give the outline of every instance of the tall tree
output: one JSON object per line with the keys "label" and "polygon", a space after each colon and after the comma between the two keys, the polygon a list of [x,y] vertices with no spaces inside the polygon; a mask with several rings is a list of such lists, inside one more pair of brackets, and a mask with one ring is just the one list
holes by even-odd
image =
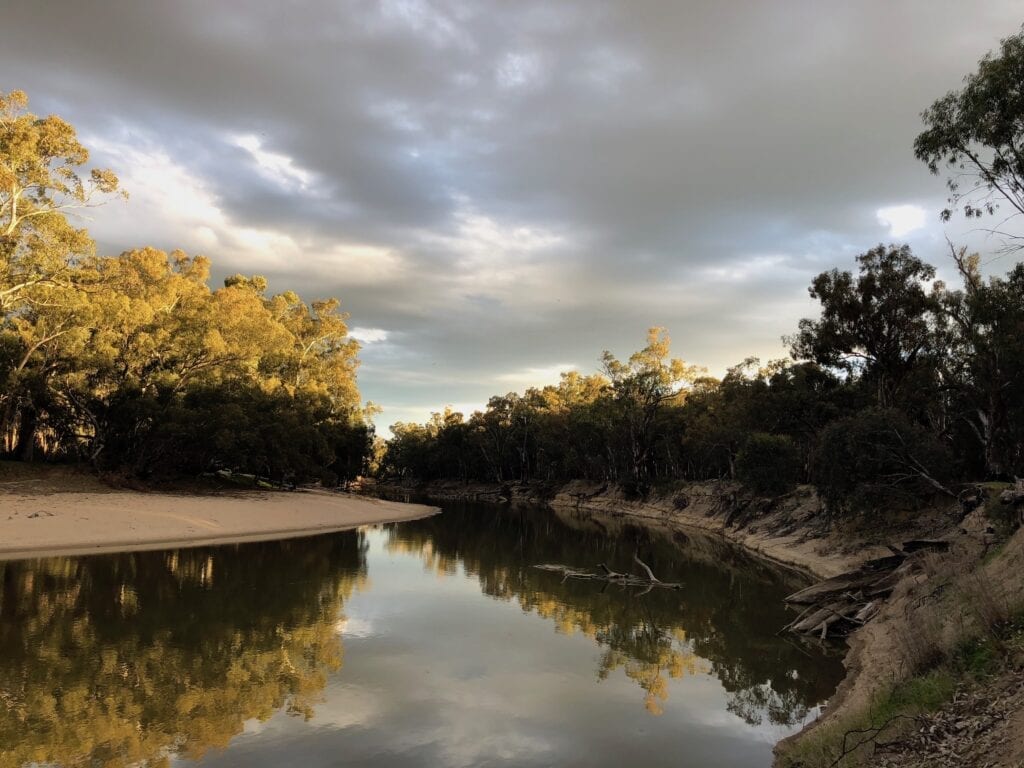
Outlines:
{"label": "tall tree", "polygon": [[793,356],[858,375],[874,385],[878,404],[884,407],[894,405],[899,399],[902,387],[927,350],[930,338],[929,320],[936,307],[936,301],[925,288],[925,283],[935,277],[935,269],[913,255],[908,245],[879,246],[857,257],[859,276],[835,269],[819,274],[813,281],[808,293],[822,304],[820,319],[801,319],[798,333],[789,340]]}
{"label": "tall tree", "polygon": [[653,430],[657,416],[666,403],[681,399],[684,386],[693,383],[702,371],[699,367],[688,365],[680,359],[670,357],[670,339],[665,328],[653,327],[648,330],[646,347],[631,356],[627,362],[620,361],[607,350],[602,357],[604,370],[610,381],[627,437],[631,480],[638,491],[645,492],[649,483],[649,461],[654,441]]}
{"label": "tall tree", "polygon": [[984,464],[976,469],[991,478],[1008,477],[1024,471],[1023,426],[1021,418],[1024,407],[1024,353],[1020,341],[1024,336],[1024,266],[1018,264],[1007,276],[985,279],[981,272],[979,255],[953,249],[953,258],[962,280],[962,287],[953,291],[942,284],[936,285],[936,297],[941,308],[935,332],[940,353],[936,357],[945,391],[949,393],[946,404],[950,433],[959,433],[958,426],[963,425],[967,441],[975,441]]}

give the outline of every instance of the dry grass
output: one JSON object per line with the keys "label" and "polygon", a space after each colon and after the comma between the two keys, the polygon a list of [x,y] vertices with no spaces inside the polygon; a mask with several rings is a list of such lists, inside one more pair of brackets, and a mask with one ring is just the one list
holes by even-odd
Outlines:
{"label": "dry grass", "polygon": [[907,678],[935,668],[947,657],[948,649],[944,640],[943,621],[937,609],[933,606],[925,606],[916,611],[898,626],[893,629],[894,644],[900,657],[899,668]]}
{"label": "dry grass", "polygon": [[1007,592],[1002,583],[995,579],[987,569],[980,569],[961,578],[957,585],[959,599],[965,611],[972,621],[977,633],[995,639],[1002,635],[1014,612]]}
{"label": "dry grass", "polygon": [[879,745],[898,737],[917,722],[919,716],[936,710],[949,701],[956,689],[955,679],[946,670],[934,670],[924,675],[918,676],[880,691],[867,706],[815,730],[807,738],[802,739],[780,756],[777,764],[785,768],[851,768],[867,764]]}

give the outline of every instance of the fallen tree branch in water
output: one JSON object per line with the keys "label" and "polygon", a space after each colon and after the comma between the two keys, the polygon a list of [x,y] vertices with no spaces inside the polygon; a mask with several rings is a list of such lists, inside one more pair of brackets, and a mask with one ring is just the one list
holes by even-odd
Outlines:
{"label": "fallen tree branch in water", "polygon": [[680,589],[684,586],[680,583],[663,582],[656,578],[651,570],[637,555],[633,558],[642,566],[647,573],[646,577],[613,571],[604,563],[598,563],[599,572],[585,571],[558,564],[540,564],[533,567],[543,570],[563,574],[563,581],[570,579],[601,581],[626,587],[646,587],[648,591],[655,587],[674,589]]}
{"label": "fallen tree branch in water", "polygon": [[641,566],[646,573],[649,581],[653,583],[661,583],[660,580],[655,577],[650,567],[643,561],[639,557],[638,552],[635,552],[633,558],[635,562]]}

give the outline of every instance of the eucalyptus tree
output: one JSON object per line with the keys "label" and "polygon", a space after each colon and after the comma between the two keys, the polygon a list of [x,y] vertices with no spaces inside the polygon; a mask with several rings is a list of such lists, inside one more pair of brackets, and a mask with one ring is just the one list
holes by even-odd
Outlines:
{"label": "eucalyptus tree", "polygon": [[809,289],[810,296],[821,303],[821,313],[818,319],[801,319],[797,335],[788,339],[794,359],[812,361],[862,379],[873,387],[878,405],[884,407],[894,406],[905,393],[904,386],[919,365],[925,360],[931,339],[930,323],[937,309],[936,299],[925,287],[935,276],[934,268],[913,255],[909,245],[880,245],[857,257],[858,275],[836,269],[815,276]]}
{"label": "eucalyptus tree", "polygon": [[1024,336],[1024,265],[1018,264],[1007,275],[985,278],[982,273],[980,255],[953,248],[953,260],[961,277],[962,287],[953,290],[942,283],[936,286],[935,295],[941,309],[935,328],[936,344],[941,353],[936,356],[945,394],[943,404],[947,411],[948,431],[964,444],[978,448],[964,453],[971,471],[992,478],[1009,478],[1024,473],[1024,361],[1024,349],[1020,341]]}
{"label": "eucalyptus tree", "polygon": [[271,297],[265,304],[275,320],[291,334],[292,346],[279,362],[279,374],[282,384],[292,391],[313,390],[327,394],[339,409],[348,409],[354,413],[359,407],[359,395],[355,385],[355,372],[358,365],[359,344],[348,335],[347,314],[340,311],[340,302],[334,298],[305,303],[295,292],[288,291]]}
{"label": "eucalyptus tree", "polygon": [[0,313],[5,314],[19,306],[31,286],[55,285],[66,281],[76,259],[92,253],[93,244],[86,231],[71,224],[67,215],[98,203],[100,196],[118,191],[118,179],[111,171],[95,168],[85,171],[90,152],[79,142],[74,128],[58,116],[39,117],[27,111],[28,99],[22,90],[0,93]]}
{"label": "eucalyptus tree", "polygon": [[980,60],[977,70],[966,76],[962,89],[951,91],[935,102],[921,114],[927,128],[914,141],[914,153],[935,174],[947,169],[948,206],[942,211],[942,220],[949,220],[958,209],[969,219],[979,219],[987,215],[1006,214],[996,228],[1006,236],[1010,249],[1024,248],[1024,235],[1003,228],[1006,221],[1024,215],[1024,29],[1017,34],[1003,39],[997,53],[989,53]]}
{"label": "eucalyptus tree", "polygon": [[115,257],[97,256],[88,233],[71,222],[75,213],[118,191],[118,180],[110,170],[86,169],[89,155],[72,126],[57,116],[41,118],[29,113],[24,93],[0,94],[0,436],[3,452],[30,460],[38,447],[49,457],[85,458],[104,468],[143,473],[163,469],[172,472],[236,468],[278,478],[317,476],[332,482],[361,470],[372,435],[356,384],[359,346],[350,336],[337,298],[307,302],[291,291],[269,296],[265,277],[234,275],[218,289],[211,289],[209,259],[147,247],[127,251]]}
{"label": "eucalyptus tree", "polygon": [[703,372],[699,367],[686,364],[683,360],[670,357],[670,339],[665,328],[653,327],[648,330],[646,346],[623,362],[607,351],[602,356],[604,371],[610,382],[614,400],[618,408],[618,416],[624,430],[627,448],[629,477],[638,492],[645,492],[649,484],[649,463],[655,439],[654,430],[657,417],[667,403],[682,401],[686,386],[691,385]]}
{"label": "eucalyptus tree", "polygon": [[[84,229],[73,226],[67,217],[75,211],[98,203],[100,197],[118,190],[118,180],[111,171],[99,169],[84,170],[90,154],[78,139],[73,127],[57,116],[39,117],[28,111],[28,99],[23,91],[0,92],[0,323],[0,439],[22,455],[31,456],[34,441],[21,439],[16,447],[9,442],[13,420],[22,417],[21,435],[34,435],[38,403],[47,395],[45,380],[57,367],[48,353],[57,341],[69,342],[71,334],[79,334],[81,302],[74,300],[75,265],[93,252],[93,243]],[[48,361],[40,366],[40,357]]]}

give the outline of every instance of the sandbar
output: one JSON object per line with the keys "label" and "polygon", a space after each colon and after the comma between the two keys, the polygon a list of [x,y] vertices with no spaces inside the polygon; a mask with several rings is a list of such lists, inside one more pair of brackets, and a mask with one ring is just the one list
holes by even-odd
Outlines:
{"label": "sandbar", "polygon": [[345,530],[365,525],[419,519],[439,512],[437,508],[322,490],[260,491],[220,494],[192,494],[143,492],[127,490],[84,490],[33,492],[32,483],[12,483],[0,492],[0,560],[78,554],[159,549],[300,537]]}

